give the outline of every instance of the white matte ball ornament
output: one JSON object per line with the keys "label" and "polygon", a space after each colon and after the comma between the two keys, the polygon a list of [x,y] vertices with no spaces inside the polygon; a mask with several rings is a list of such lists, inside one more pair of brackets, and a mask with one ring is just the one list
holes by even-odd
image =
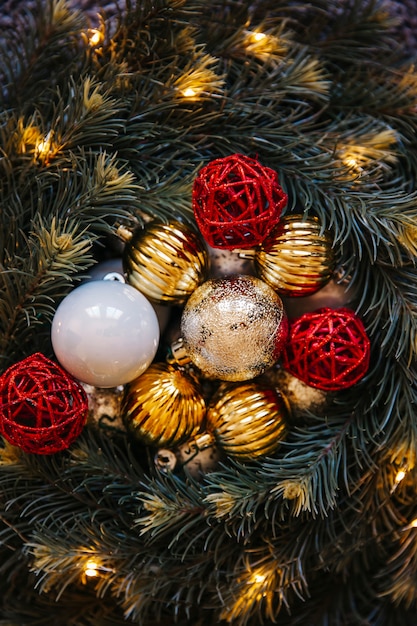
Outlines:
{"label": "white matte ball ornament", "polygon": [[160,333],[157,315],[147,298],[133,287],[118,281],[98,280],[86,283],[73,290],[58,306],[52,324],[51,336],[54,352],[62,367],[79,381],[98,387],[115,387],[126,383],[141,375],[150,365],[157,351]]}

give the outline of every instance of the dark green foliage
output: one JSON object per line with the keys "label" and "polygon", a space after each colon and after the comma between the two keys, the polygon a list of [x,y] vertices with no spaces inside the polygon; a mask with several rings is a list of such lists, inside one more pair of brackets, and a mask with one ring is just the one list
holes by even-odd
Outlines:
{"label": "dark green foliage", "polygon": [[[417,583],[416,476],[417,425],[416,416],[417,282],[416,113],[417,75],[394,41],[395,25],[387,5],[377,0],[294,2],[263,0],[216,0],[208,5],[202,0],[144,0],[128,3],[111,21],[102,23],[102,42],[90,45],[87,17],[59,2],[41,2],[35,15],[25,13],[1,42],[0,177],[0,371],[38,349],[51,357],[50,326],[57,304],[96,262],[115,255],[111,246],[120,223],[132,227],[152,217],[165,220],[172,216],[192,223],[191,192],[195,172],[211,159],[240,151],[275,169],[289,197],[288,210],[318,216],[324,228],[331,230],[340,266],[354,295],[353,305],[364,321],[372,344],[371,369],[355,387],[329,396],[326,404],[291,423],[289,435],[273,457],[242,465],[228,459],[199,483],[185,472],[165,475],[155,470],[152,451],[130,443],[123,433],[111,437],[88,428],[69,451],[48,458],[25,455],[5,444],[0,453],[0,626],[158,624],[204,626],[209,624],[315,626],[416,626]],[[99,576],[87,581],[82,570],[90,557],[99,561]],[[267,34],[267,49],[255,44],[254,33]],[[406,470],[404,481],[396,481],[398,469]],[[186,97],[186,89],[199,87],[194,97]]]}

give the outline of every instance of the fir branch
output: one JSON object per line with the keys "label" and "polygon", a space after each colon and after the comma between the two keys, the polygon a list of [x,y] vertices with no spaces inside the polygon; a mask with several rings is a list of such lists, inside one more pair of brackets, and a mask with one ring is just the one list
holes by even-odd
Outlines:
{"label": "fir branch", "polygon": [[13,57],[7,48],[3,49],[8,85],[4,95],[8,96],[3,105],[10,107],[18,106],[24,108],[26,104],[36,102],[37,95],[51,88],[51,81],[60,82],[63,77],[71,74],[72,68],[79,68],[83,66],[82,53],[83,48],[80,33],[88,27],[84,15],[79,11],[70,11],[65,0],[49,0],[45,2],[39,2],[39,9],[33,17],[31,26],[28,30],[30,36],[22,27],[15,32],[18,41],[12,49]]}
{"label": "fir branch", "polygon": [[123,107],[102,85],[87,75],[82,75],[76,79],[71,76],[62,87],[58,86],[55,92],[51,90],[46,93],[46,103],[40,106],[41,117],[48,120],[48,125],[43,122],[43,134],[52,133],[53,145],[55,154],[63,158],[66,152],[78,153],[83,146],[87,150],[95,149],[101,152],[105,150],[112,152],[114,143],[118,136],[124,132]]}
{"label": "fir branch", "polygon": [[141,529],[140,533],[154,539],[163,533],[171,534],[173,529],[176,529],[175,542],[185,532],[190,530],[196,517],[204,513],[201,490],[197,489],[197,485],[186,483],[171,473],[145,485],[147,490],[138,493],[137,497],[146,512],[135,520],[135,525]]}
{"label": "fir branch", "polygon": [[[289,510],[291,515],[297,516],[306,511],[314,517],[318,515],[326,516],[330,510],[336,506],[341,480],[346,481],[347,469],[346,436],[352,427],[353,414],[347,419],[336,419],[333,424],[327,419],[325,430],[321,419],[314,428],[310,423],[308,429],[292,429],[289,440],[282,443],[282,453],[273,458],[262,461],[258,468],[241,468],[212,474],[206,479],[210,487],[206,500],[216,518],[229,524],[238,537],[251,535],[247,527],[256,528],[256,519],[264,515],[274,523],[275,519],[285,518]],[[282,505],[277,507],[277,500],[282,500]],[[316,438],[320,432],[320,441]]]}
{"label": "fir branch", "polygon": [[377,264],[362,270],[362,294],[358,306],[358,310],[363,312],[370,335],[374,336],[383,354],[392,355],[397,359],[402,359],[409,366],[415,357],[417,336],[417,293],[415,286],[413,268],[392,268]]}
{"label": "fir branch", "polygon": [[33,230],[26,242],[27,258],[7,257],[3,260],[2,271],[0,275],[3,297],[0,301],[0,318],[2,330],[0,342],[4,368],[12,363],[11,359],[22,358],[34,350],[33,334],[36,327],[45,333],[45,325],[49,325],[55,312],[56,302],[72,287],[74,275],[91,263],[91,241],[75,222],[66,222],[59,224],[53,217],[47,229],[40,215],[33,224]]}

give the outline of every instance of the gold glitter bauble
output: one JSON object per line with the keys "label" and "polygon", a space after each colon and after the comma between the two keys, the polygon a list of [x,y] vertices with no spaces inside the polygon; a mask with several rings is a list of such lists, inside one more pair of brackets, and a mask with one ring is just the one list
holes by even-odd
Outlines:
{"label": "gold glitter bauble", "polygon": [[288,412],[288,406],[286,401],[277,390],[254,381],[244,384],[222,383],[212,399],[207,411],[207,429],[213,433],[218,443],[227,455],[245,461],[272,454],[286,435]]}
{"label": "gold glitter bauble", "polygon": [[182,304],[189,296],[207,277],[210,263],[207,249],[204,242],[200,236],[184,223],[173,221],[167,223],[151,222],[144,227],[136,230],[126,244],[123,257],[123,265],[126,276],[127,282],[136,288],[152,301],[161,304]]}
{"label": "gold glitter bauble", "polygon": [[181,334],[184,348],[190,359],[206,376],[228,381],[239,381],[252,379],[260,374],[277,361],[287,337],[287,319],[281,299],[267,284],[255,277],[242,275],[226,278],[212,279],[204,283],[194,292],[185,305],[181,320]]}
{"label": "gold glitter bauble", "polygon": [[127,385],[126,392],[122,407],[123,417],[127,430],[134,438],[149,445],[158,446],[165,446],[176,445],[194,437],[199,430],[205,415],[206,406],[198,384],[193,378],[182,371],[166,363],[154,363],[139,377]]}
{"label": "gold glitter bauble", "polygon": [[257,275],[281,295],[296,296],[306,296],[315,292],[322,288],[332,278],[335,262],[332,241],[329,232],[322,232],[318,219],[314,217],[303,218],[297,215],[288,215],[283,217],[277,227],[269,234],[256,251],[254,261]]}

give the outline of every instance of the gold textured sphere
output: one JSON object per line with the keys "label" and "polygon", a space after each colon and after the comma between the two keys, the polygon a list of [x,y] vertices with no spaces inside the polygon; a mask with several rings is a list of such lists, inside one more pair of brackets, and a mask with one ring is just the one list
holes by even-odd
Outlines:
{"label": "gold textured sphere", "polygon": [[277,227],[273,229],[256,251],[254,261],[257,275],[281,295],[294,296],[307,296],[321,289],[332,277],[335,265],[335,260],[332,245],[332,238],[328,232],[321,232],[321,227],[317,218],[313,217],[304,218],[298,215],[288,215],[283,217]]}
{"label": "gold textured sphere", "polygon": [[287,319],[281,299],[270,286],[255,277],[243,275],[238,275],[225,278],[211,279],[202,284],[187,301],[181,317],[181,334],[184,348],[189,358],[202,373],[208,377],[229,381],[249,380],[260,374],[277,361],[287,337]]}
{"label": "gold textured sphere", "polygon": [[134,438],[149,445],[158,446],[171,446],[184,442],[196,435],[200,428],[205,415],[206,406],[198,384],[191,376],[167,363],[154,363],[140,376],[127,386],[122,408],[123,417],[126,429]]}
{"label": "gold textured sphere", "polygon": [[213,433],[218,443],[227,455],[245,461],[253,460],[259,457],[272,454],[276,449],[285,436],[287,428],[288,410],[288,405],[284,397],[275,388],[265,386],[258,382],[253,381],[239,384],[226,382],[221,384],[214,396],[207,410],[207,429]]}
{"label": "gold textured sphere", "polygon": [[182,304],[189,296],[207,277],[210,263],[206,245],[200,236],[184,223],[176,221],[170,221],[169,223],[151,222],[144,227],[134,231],[132,236],[125,246],[123,258],[123,265],[127,282],[136,288],[152,301],[161,304]]}

